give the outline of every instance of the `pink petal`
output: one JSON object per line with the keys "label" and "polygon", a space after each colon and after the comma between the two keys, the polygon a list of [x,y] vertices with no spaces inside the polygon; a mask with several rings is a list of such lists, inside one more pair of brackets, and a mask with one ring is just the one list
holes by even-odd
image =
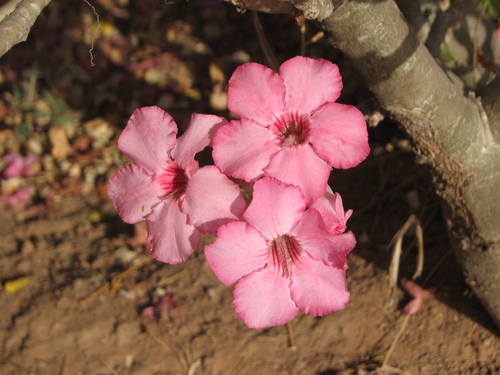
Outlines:
{"label": "pink petal", "polygon": [[344,212],[342,201],[340,194],[327,191],[324,195],[317,199],[310,207],[315,208],[321,215],[327,227],[332,233],[339,234],[343,233],[346,228],[346,222],[352,213],[352,209]]}
{"label": "pink petal", "polygon": [[243,216],[246,221],[255,227],[270,241],[290,232],[298,223],[301,219],[306,207],[306,204],[304,196],[299,188],[295,186],[286,184],[274,178],[269,177],[265,177],[254,184],[252,201]]}
{"label": "pink petal", "polygon": [[30,185],[26,186],[21,186],[18,190],[11,194],[1,194],[0,199],[7,205],[8,209],[13,212],[17,212],[21,211],[27,207],[31,202],[32,198],[36,192],[34,187]]}
{"label": "pink petal", "polygon": [[199,247],[201,236],[200,232],[193,226],[187,223],[187,216],[181,212],[179,201],[173,199],[171,200],[161,201],[158,205],[154,207],[152,212],[147,218],[149,235],[148,239],[151,243],[151,250],[153,257],[162,262],[173,264],[177,264],[183,262]]}
{"label": "pink petal", "polygon": [[205,246],[205,255],[208,263],[216,275],[225,285],[229,285],[235,282],[242,277],[265,266],[268,258],[268,245],[266,241],[259,231],[250,225],[242,221],[234,221],[220,227],[217,233],[217,238],[215,242],[209,245]]}
{"label": "pink petal", "polygon": [[298,56],[284,62],[280,68],[280,74],[285,83],[286,89],[286,108],[309,114],[316,110],[324,104],[330,102],[334,102],[339,98],[342,87],[342,79],[337,66],[329,61],[322,59],[314,59]]}
{"label": "pink petal", "polygon": [[256,271],[242,278],[234,288],[234,299],[233,303],[236,308],[236,312],[244,321],[249,328],[263,328],[285,324],[293,319],[297,315],[298,310],[291,298],[289,286],[290,280],[281,276],[281,274],[276,268],[266,268],[259,271]]}
{"label": "pink petal", "polygon": [[153,176],[150,176],[145,169],[133,164],[129,164],[118,171],[117,174],[110,179],[108,185],[108,194],[121,218],[128,223],[135,223],[143,220],[151,211],[151,207],[158,203],[162,194],[162,190],[159,184],[155,182]]}
{"label": "pink petal", "polygon": [[403,308],[403,312],[408,315],[413,315],[417,313],[421,306],[423,301],[423,297],[419,296],[415,297],[406,304]]}
{"label": "pink petal", "polygon": [[312,316],[322,316],[331,312],[343,309],[349,300],[350,296],[346,284],[346,267],[341,269],[333,267],[329,267],[305,255],[292,264],[292,281],[290,287],[293,299],[299,309]]}
{"label": "pink petal", "polygon": [[300,144],[295,146],[286,147],[272,157],[270,163],[264,170],[265,175],[271,176],[289,184],[295,185],[300,187],[306,198],[307,204],[310,204],[325,193],[331,167],[318,157],[308,144]]}
{"label": "pink petal", "polygon": [[216,165],[225,174],[248,181],[254,180],[262,175],[262,171],[268,164],[271,156],[279,150],[278,143],[278,139],[268,129],[249,119],[242,119],[238,121],[233,121],[221,127],[214,136],[213,157]]}
{"label": "pink petal", "polygon": [[33,165],[40,160],[40,157],[30,153],[25,157],[17,153],[11,153],[6,154],[3,158],[3,160],[6,165],[5,169],[1,172],[1,177],[5,178],[20,177],[29,177],[34,176],[36,172],[33,168]]}
{"label": "pink petal", "polygon": [[322,107],[312,115],[309,135],[312,146],[320,158],[335,168],[340,168],[344,169],[353,167],[357,165],[367,157],[370,151],[368,143],[368,135],[366,122],[362,113],[356,108],[352,106],[335,103],[330,103]]}
{"label": "pink petal", "polygon": [[246,203],[238,185],[230,180],[224,175],[214,166],[207,166],[198,170],[189,180],[182,206],[183,211],[188,215],[189,223],[195,226],[203,233],[216,233],[219,226],[233,220],[239,220],[246,208]]}
{"label": "pink petal", "polygon": [[261,64],[253,63],[247,63],[237,68],[230,79],[228,85],[228,107],[231,112],[242,118],[248,118],[257,122],[262,125],[270,125],[273,121],[276,115],[284,109],[285,87],[283,80],[277,73]]}
{"label": "pink petal", "polygon": [[140,166],[153,173],[159,173],[166,162],[171,159],[170,154],[176,143],[177,126],[170,115],[158,107],[154,106],[136,109],[129,120],[118,141],[118,146],[121,151],[132,159]]}
{"label": "pink petal", "polygon": [[291,233],[297,240],[303,248],[313,259],[321,261],[326,265],[335,267],[340,269],[344,267],[347,253],[353,249],[356,243],[354,235],[350,232],[338,235],[330,232],[327,228],[319,212],[313,208],[309,208],[304,215],[302,220]]}
{"label": "pink petal", "polygon": [[198,167],[198,163],[194,160],[195,154],[201,151],[206,147],[210,145],[216,130],[227,121],[221,117],[211,115],[197,114],[193,114],[188,127],[182,136],[178,137],[176,146],[172,153],[173,158],[179,166],[190,173],[194,173]]}

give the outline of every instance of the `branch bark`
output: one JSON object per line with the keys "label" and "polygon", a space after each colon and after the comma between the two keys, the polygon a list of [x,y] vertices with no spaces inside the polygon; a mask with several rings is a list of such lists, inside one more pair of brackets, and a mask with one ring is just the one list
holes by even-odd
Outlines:
{"label": "branch bark", "polygon": [[43,9],[50,3],[50,0],[22,0],[17,6],[14,11],[5,18],[0,24],[0,57],[10,50],[13,46],[21,42],[26,41],[30,30]]}
{"label": "branch bark", "polygon": [[420,43],[393,0],[351,0],[320,24],[333,46],[341,50],[365,80],[382,105],[398,122],[411,139],[420,153],[425,156],[435,172],[436,187],[444,203],[448,227],[456,255],[465,273],[466,279],[496,324],[500,327],[500,240],[500,206],[497,201],[500,194],[500,145],[495,141],[494,132],[488,120],[489,111],[494,105],[487,106],[485,111],[478,100],[473,97],[466,97],[451,83],[424,46]]}

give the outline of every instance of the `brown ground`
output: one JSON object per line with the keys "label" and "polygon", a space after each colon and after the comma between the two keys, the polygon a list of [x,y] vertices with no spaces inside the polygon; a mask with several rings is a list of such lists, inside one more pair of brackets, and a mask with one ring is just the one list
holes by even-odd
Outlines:
{"label": "brown ground", "polygon": [[[103,56],[104,46],[96,53],[97,69],[90,70],[86,45],[74,38],[64,56],[74,56],[65,69],[50,73],[50,64],[38,55],[37,66],[42,72],[41,85],[57,91],[71,107],[80,110],[82,121],[114,114],[118,119],[108,121],[117,128],[115,136],[107,145],[68,154],[66,160],[83,165],[82,176],[65,177],[59,158],[60,175],[32,180],[37,187],[36,205],[17,212],[0,211],[0,280],[4,287],[25,276],[29,282],[12,293],[0,290],[0,375],[59,375],[268,374],[394,374],[500,374],[500,339],[497,331],[464,282],[453,257],[427,171],[415,161],[403,138],[389,121],[371,129],[372,156],[355,170],[333,172],[331,186],[343,195],[345,207],[356,210],[348,225],[358,238],[358,246],[349,257],[348,283],[353,298],[345,310],[317,319],[300,313],[291,325],[262,330],[249,330],[233,311],[231,290],[216,279],[199,252],[182,265],[164,265],[143,255],[142,246],[129,245],[135,228],[122,222],[103,192],[106,180],[124,160],[116,156],[95,181],[94,190],[77,182],[85,179],[89,166],[98,165],[116,146],[116,136],[134,106],[159,104],[182,120],[192,111],[209,112],[206,101],[212,86],[206,75],[207,63],[241,49],[258,61],[262,61],[247,15],[237,15],[230,6],[202,7],[199,2],[168,7],[162,2],[143,1],[157,13],[149,19],[131,5],[133,12],[113,22],[130,41],[129,26],[142,40],[154,41],[159,35],[144,36],[148,27],[163,29],[179,18],[195,29],[187,34],[212,35],[207,43],[213,51],[199,58],[175,48],[195,78],[191,86],[199,90],[202,100],[194,99],[189,91],[169,83],[155,88],[130,75],[125,68],[130,51],[112,64]],[[406,318],[401,309],[410,298],[399,288],[392,297],[388,287],[389,241],[414,211],[423,222],[425,242],[425,267],[420,283],[437,290],[407,322],[384,370],[379,368]],[[83,4],[73,13],[52,2],[43,20],[52,27],[38,30],[46,35],[69,22],[68,33],[79,25],[72,21],[94,14]],[[34,58],[30,53],[44,51],[46,40],[34,38],[30,48],[21,46],[0,62],[6,80],[2,87],[4,94],[16,87],[5,72]],[[272,37],[278,55],[287,58],[296,54],[296,31],[289,19],[263,17],[264,27],[278,26],[292,30]],[[153,305],[153,295],[171,295],[161,319],[154,321],[140,316],[145,307]],[[353,73],[339,61],[346,83],[344,101],[359,103],[369,96],[354,83],[347,83]],[[400,277],[411,278],[415,265],[413,234],[409,234],[405,239],[406,251]],[[116,13],[116,2],[102,0],[98,11],[103,19]],[[62,52],[55,45],[66,38],[59,33],[46,60],[60,61]],[[322,55],[326,46],[312,45],[310,55]],[[408,202],[411,195],[420,197],[413,211]],[[44,146],[43,153],[56,159],[53,148]],[[24,78],[21,73],[14,79],[22,84]],[[47,173],[45,163],[38,177]],[[1,125],[0,130],[9,130],[11,125]],[[76,148],[74,140],[68,135],[71,145]],[[54,189],[52,194],[46,192],[48,186]]]}

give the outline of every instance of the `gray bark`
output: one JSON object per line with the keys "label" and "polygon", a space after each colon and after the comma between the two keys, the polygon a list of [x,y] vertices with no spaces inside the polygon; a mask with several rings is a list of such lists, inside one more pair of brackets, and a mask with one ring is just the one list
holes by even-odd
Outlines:
{"label": "gray bark", "polygon": [[500,89],[498,78],[484,90],[482,100],[486,103],[484,110],[480,101],[472,96],[466,98],[456,86],[452,84],[407,23],[393,0],[352,0],[333,12],[332,16],[320,23],[332,45],[341,50],[364,79],[381,104],[393,117],[410,137],[417,149],[434,169],[436,188],[444,203],[448,227],[456,255],[464,271],[467,281],[496,324],[500,327],[500,205],[498,201],[500,194],[500,146],[496,140],[498,136],[498,98]]}
{"label": "gray bark", "polygon": [[10,50],[13,46],[21,42],[26,41],[30,30],[43,9],[46,6],[50,3],[50,0],[22,0],[17,6],[14,11],[5,18],[0,24],[0,57]]}

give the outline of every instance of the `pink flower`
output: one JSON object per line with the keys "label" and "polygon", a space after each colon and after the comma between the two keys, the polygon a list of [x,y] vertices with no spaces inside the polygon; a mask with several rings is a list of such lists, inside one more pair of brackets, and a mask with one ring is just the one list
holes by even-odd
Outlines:
{"label": "pink flower", "polygon": [[176,140],[177,127],[171,116],[158,107],[144,107],[134,112],[118,140],[118,148],[137,163],[125,166],[109,181],[108,194],[122,219],[128,223],[134,223],[147,219],[153,257],[161,261],[173,264],[185,261],[199,245],[201,233],[215,233],[219,225],[239,218],[245,209],[246,204],[238,186],[220,173],[215,166],[200,167],[194,158],[196,153],[208,146],[215,131],[225,120],[217,116],[196,114],[192,115],[188,130]]}
{"label": "pink flower", "polygon": [[313,203],[311,207],[316,209],[321,215],[327,227],[332,233],[339,234],[343,233],[346,228],[346,223],[352,214],[352,210],[344,211],[341,195],[337,193],[333,193],[329,187],[327,187],[327,192],[315,201]]}
{"label": "pink flower", "polygon": [[27,207],[31,203],[32,199],[35,194],[35,188],[29,184],[28,186],[24,186],[19,188],[18,190],[11,194],[2,194],[0,197],[2,201],[4,201],[10,211],[17,212],[21,211]]}
{"label": "pink flower", "polygon": [[250,328],[263,328],[287,323],[295,317],[299,309],[310,315],[319,316],[344,308],[350,297],[346,287],[345,272],[347,268],[345,261],[346,254],[356,245],[353,233],[335,234],[328,230],[319,212],[315,208],[306,209],[306,200],[300,188],[282,182],[270,177],[265,177],[255,183],[252,201],[243,215],[244,221],[234,221],[223,225],[218,229],[216,241],[205,247],[206,258],[217,277],[226,285],[239,281],[234,289],[234,303],[237,313]]}
{"label": "pink flower", "polygon": [[261,64],[247,63],[237,68],[229,81],[228,98],[228,108],[241,118],[220,127],[214,138],[214,162],[226,174],[249,181],[254,181],[263,175],[272,176],[284,182],[300,186],[309,204],[325,193],[327,182],[331,168],[349,168],[355,166],[365,159],[369,152],[366,123],[361,112],[352,106],[335,103],[343,86],[337,65],[322,59],[318,60],[299,56],[287,61],[281,65],[279,74]]}
{"label": "pink flower", "polygon": [[19,154],[15,153],[10,153],[4,156],[4,162],[7,164],[5,168],[2,172],[2,178],[21,177],[29,177],[34,176],[36,172],[33,168],[34,164],[39,161],[39,157],[33,154],[29,154],[25,157]]}
{"label": "pink flower", "polygon": [[417,313],[421,306],[424,299],[429,296],[435,293],[435,288],[427,289],[422,288],[416,283],[410,280],[404,279],[403,278],[402,283],[403,288],[413,297],[411,301],[406,304],[403,309],[403,312],[409,315],[413,315]]}

